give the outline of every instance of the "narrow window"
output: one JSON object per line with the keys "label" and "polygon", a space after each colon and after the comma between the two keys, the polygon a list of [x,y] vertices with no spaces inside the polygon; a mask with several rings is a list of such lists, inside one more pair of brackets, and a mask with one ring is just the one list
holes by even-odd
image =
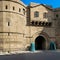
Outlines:
{"label": "narrow window", "polygon": [[44,26],[45,23],[43,21],[42,25]]}
{"label": "narrow window", "polygon": [[8,33],[8,36],[10,36],[10,33]]}
{"label": "narrow window", "polygon": [[46,12],[43,14],[43,18],[47,18],[47,13]]}
{"label": "narrow window", "polygon": [[34,25],[34,21],[30,22],[33,24],[31,25]]}
{"label": "narrow window", "polygon": [[25,9],[23,9],[23,13],[25,16]]}
{"label": "narrow window", "polygon": [[41,22],[41,26],[43,26],[43,22]]}
{"label": "narrow window", "polygon": [[46,22],[46,26],[48,26],[48,22]]}
{"label": "narrow window", "polygon": [[57,19],[59,16],[57,13],[56,15]]}
{"label": "narrow window", "polygon": [[8,6],[6,4],[5,9],[8,9]]}
{"label": "narrow window", "polygon": [[35,24],[37,25],[38,23],[36,20]]}
{"label": "narrow window", "polygon": [[10,26],[10,22],[8,22],[8,26]]}
{"label": "narrow window", "polygon": [[53,25],[51,24],[53,23],[49,22],[49,26]]}
{"label": "narrow window", "polygon": [[39,22],[39,25],[41,25],[41,22]]}
{"label": "narrow window", "polygon": [[19,9],[19,13],[21,11],[20,7]]}
{"label": "narrow window", "polygon": [[15,7],[13,5],[13,10],[15,10]]}
{"label": "narrow window", "polygon": [[39,17],[39,12],[37,11],[34,12],[34,17]]}

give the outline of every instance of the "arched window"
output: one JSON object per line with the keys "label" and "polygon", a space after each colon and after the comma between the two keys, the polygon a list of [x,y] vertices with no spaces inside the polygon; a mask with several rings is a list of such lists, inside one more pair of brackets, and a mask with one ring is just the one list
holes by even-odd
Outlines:
{"label": "arched window", "polygon": [[34,17],[39,17],[39,12],[37,11],[34,12]]}

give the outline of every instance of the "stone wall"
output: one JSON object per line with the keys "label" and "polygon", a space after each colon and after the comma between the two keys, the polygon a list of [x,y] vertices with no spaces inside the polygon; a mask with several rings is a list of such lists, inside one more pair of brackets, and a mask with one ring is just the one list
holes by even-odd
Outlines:
{"label": "stone wall", "polygon": [[[21,2],[19,2],[15,0],[11,0],[3,1],[5,0],[0,0],[0,51],[14,51],[27,50],[27,49],[33,41],[34,43],[35,41],[35,39],[39,36],[43,36],[45,38],[46,42],[46,48],[47,50],[51,41],[58,42],[55,44],[59,43],[57,44],[60,44],[59,40],[60,38],[59,36],[60,32],[59,34],[60,29],[59,29],[60,27],[60,23],[59,25],[60,20],[59,22],[60,15],[59,18],[56,18],[56,14],[59,14],[60,12],[54,12],[53,9],[52,9],[48,7],[45,6],[47,5],[42,5],[41,3],[41,5],[33,3],[29,4],[31,5],[27,7],[24,3],[20,1]],[[38,11],[39,13],[39,17],[34,17],[34,12],[35,12]],[[39,25],[35,23],[37,20],[38,24],[39,22],[43,23],[43,21],[45,25]],[[48,13],[47,14],[46,18],[44,18],[44,13]],[[51,23],[51,24],[50,26],[46,25],[46,23]],[[31,24],[32,22],[33,20],[35,25]],[[60,47],[60,45],[58,45],[56,46]]]}
{"label": "stone wall", "polygon": [[[44,6],[40,5],[37,5],[33,3],[31,4],[30,5],[30,9],[29,7],[28,13],[31,13],[29,14],[28,14],[29,20],[28,18],[28,22],[32,23],[30,22],[34,21],[35,23],[35,21],[40,22],[40,21],[45,22],[52,22],[52,25],[50,27],[44,26],[38,26],[34,25],[36,26],[32,25],[28,26],[30,24],[27,24],[26,31],[24,32],[27,32],[26,35],[27,38],[25,39],[29,42],[28,43],[27,45],[32,44],[30,43],[35,42],[35,40],[38,36],[42,36],[45,37],[45,38],[47,42],[48,43],[45,43],[49,45],[51,41],[55,41],[56,40],[55,37],[56,37],[55,34],[55,23],[54,25],[55,21],[53,20],[54,16],[54,12],[53,11],[49,9]],[[39,12],[39,17],[34,17],[34,12],[37,11]],[[46,11],[47,15],[48,13],[47,18],[44,18],[43,15]],[[31,17],[29,17],[29,16],[30,16]],[[47,35],[47,36],[46,37],[46,35]],[[47,45],[47,47],[48,47],[48,46]]]}
{"label": "stone wall", "polygon": [[[56,40],[57,48],[60,49],[60,10],[59,12],[60,9],[55,9],[54,14],[55,19],[54,17],[55,23],[55,27],[56,25],[55,29],[56,33],[55,31],[56,35]],[[58,16],[57,17],[57,15],[58,15]]]}
{"label": "stone wall", "polygon": [[[19,51],[19,50],[24,50],[24,43],[26,42],[21,40],[24,40],[23,36],[24,36],[24,29],[26,24],[26,12],[25,12],[25,15],[23,9],[25,9],[25,11],[26,11],[26,8],[20,4],[11,1],[0,1],[0,3],[1,5],[0,5],[0,20],[1,22],[0,22],[0,41],[3,42],[0,45],[1,46],[1,49],[0,49],[1,51]],[[13,10],[13,7],[14,7],[14,10]],[[8,7],[6,8],[6,6]],[[20,9],[20,12],[19,9]],[[2,3],[2,4],[1,3]]]}

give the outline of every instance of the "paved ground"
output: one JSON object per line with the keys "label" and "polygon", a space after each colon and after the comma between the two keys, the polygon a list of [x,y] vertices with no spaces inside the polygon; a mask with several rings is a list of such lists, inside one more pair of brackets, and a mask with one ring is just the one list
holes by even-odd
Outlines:
{"label": "paved ground", "polygon": [[36,52],[32,53],[34,52],[26,53],[15,54],[7,55],[0,55],[0,60],[60,60],[60,51],[43,51],[41,52]]}

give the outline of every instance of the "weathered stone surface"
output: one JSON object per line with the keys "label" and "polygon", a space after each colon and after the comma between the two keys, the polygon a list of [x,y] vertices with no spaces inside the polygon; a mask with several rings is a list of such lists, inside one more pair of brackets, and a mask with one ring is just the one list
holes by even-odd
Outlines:
{"label": "weathered stone surface", "polygon": [[[59,22],[60,22],[58,18],[57,18],[56,18],[56,14],[59,14],[60,12],[58,12],[58,13],[53,11],[51,8],[47,7],[44,5],[42,5],[31,3],[29,7],[28,7],[24,4],[23,3],[18,1],[19,0],[6,0],[8,1],[1,0],[0,3],[0,51],[14,51],[25,50],[30,46],[31,42],[35,42],[35,39],[39,36],[43,36],[45,38],[46,42],[46,49],[50,48],[49,47],[49,46],[50,41],[55,41],[53,42],[59,41],[59,42],[59,44],[57,45],[60,49],[60,44],[59,46],[60,42],[59,39],[60,39],[59,35],[60,36],[59,30],[60,32],[59,28],[60,30],[59,26],[60,28]],[[30,25],[30,21],[31,23],[32,21],[36,21],[41,22],[39,21],[44,22],[51,22],[52,24],[53,25],[46,27],[48,26],[38,26],[34,25],[36,26]],[[34,12],[37,11],[39,12],[39,17],[34,17]],[[44,18],[43,14],[45,13],[49,14],[47,16],[47,18]],[[57,19],[55,20],[54,21],[55,18]],[[6,8],[7,5],[7,10]],[[13,9],[14,6],[14,11]],[[20,13],[19,11],[20,8]]]}

